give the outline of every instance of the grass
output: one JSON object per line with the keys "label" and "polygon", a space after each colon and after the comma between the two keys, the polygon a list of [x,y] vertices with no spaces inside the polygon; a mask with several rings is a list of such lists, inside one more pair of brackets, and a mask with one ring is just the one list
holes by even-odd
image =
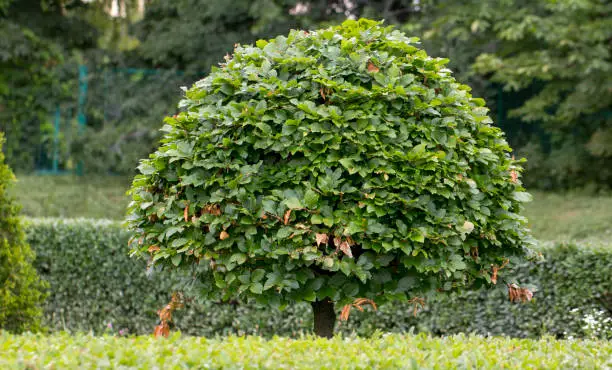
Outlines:
{"label": "grass", "polygon": [[525,214],[528,218],[534,235],[541,240],[553,240],[561,242],[571,240],[580,241],[584,243],[599,243],[603,242],[609,244],[612,240],[612,195],[592,195],[584,193],[555,193],[533,192],[534,201],[527,204]]}
{"label": "grass", "polygon": [[43,176],[27,175],[17,176],[18,181],[13,188],[13,194],[22,206],[22,214],[31,217],[49,217],[72,218],[78,217],[120,219],[124,217],[128,199],[125,193],[129,187],[130,181],[124,177],[76,176],[55,176],[49,175]]}
{"label": "grass", "polygon": [[291,339],[278,337],[268,340],[257,337],[230,337],[219,339],[208,339],[201,337],[183,337],[175,335],[168,339],[163,338],[157,339],[150,336],[124,337],[57,334],[49,336],[27,334],[19,336],[0,333],[0,367],[4,369],[26,369],[59,368],[63,369],[104,368],[149,369],[155,368],[174,369],[178,368],[281,369],[350,369],[354,368],[409,369],[429,368],[434,369],[463,368],[492,369],[496,368],[519,369],[603,369],[612,367],[612,341],[581,340],[561,341],[547,337],[537,340],[516,339],[459,335],[441,338],[430,337],[425,335],[386,335],[369,339],[336,337],[331,340],[313,338]]}
{"label": "grass", "polygon": [[[129,186],[129,179],[114,177],[38,176],[27,175],[18,177],[18,182],[13,192],[23,206],[22,213],[30,217],[61,217],[68,218],[77,217],[122,219],[129,200],[125,193]],[[612,195],[590,195],[582,193],[567,193],[563,194],[539,192],[535,191],[533,202],[527,204],[525,215],[529,218],[532,230],[538,239],[561,241],[570,240],[600,242],[612,239]]]}

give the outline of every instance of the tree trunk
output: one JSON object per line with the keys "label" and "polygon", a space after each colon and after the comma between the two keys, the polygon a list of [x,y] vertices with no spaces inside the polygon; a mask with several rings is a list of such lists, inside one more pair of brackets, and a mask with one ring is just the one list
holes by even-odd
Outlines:
{"label": "tree trunk", "polygon": [[314,317],[314,331],[316,335],[321,337],[328,338],[332,338],[334,330],[336,315],[334,311],[334,303],[328,299],[324,299],[326,300],[312,302],[312,306]]}

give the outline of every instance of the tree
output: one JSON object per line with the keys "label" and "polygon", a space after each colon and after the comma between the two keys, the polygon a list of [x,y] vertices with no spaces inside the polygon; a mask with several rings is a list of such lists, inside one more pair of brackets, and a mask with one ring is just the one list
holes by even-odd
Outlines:
{"label": "tree", "polygon": [[535,1],[511,0],[507,1],[474,1],[449,3],[436,24],[435,31],[452,39],[468,39],[475,44],[480,53],[473,67],[476,72],[503,86],[506,97],[520,97],[521,101],[510,113],[510,118],[520,119],[518,130],[523,138],[522,142],[515,141],[515,145],[524,145],[529,141],[530,154],[541,157],[528,169],[540,183],[549,178],[552,186],[563,187],[584,185],[591,182],[609,186],[612,182],[612,147],[609,142],[612,137],[612,74],[612,4],[604,0],[557,0]]}
{"label": "tree", "polygon": [[237,47],[226,63],[189,89],[181,104],[187,111],[166,119],[161,145],[150,158],[142,161],[132,187],[128,223],[135,236],[132,243],[132,254],[151,257],[151,265],[192,268],[198,277],[198,294],[204,299],[248,299],[278,307],[300,301],[313,302],[316,334],[330,337],[335,319],[334,304],[347,305],[359,298],[382,303],[395,299],[419,301],[428,295],[496,282],[499,267],[531,255],[532,241],[521,213],[522,203],[530,198],[519,183],[520,162],[511,158],[501,130],[492,126],[482,99],[471,98],[468,87],[457,83],[444,66],[447,60],[430,58],[415,46],[418,40],[372,20],[346,21],[340,26],[313,32],[291,31],[288,36]]}
{"label": "tree", "polygon": [[15,17],[12,1],[5,0],[0,7],[0,132],[4,132],[8,140],[8,145],[5,149],[10,164],[17,168],[32,169],[37,152],[40,148],[45,129],[50,127],[49,116],[50,109],[49,96],[53,96],[54,89],[57,85],[57,78],[53,68],[61,60],[61,56],[56,47],[48,44],[29,28],[20,23]]}
{"label": "tree", "polygon": [[6,192],[14,179],[14,175],[4,162],[4,156],[1,150],[5,138],[0,131],[0,328],[13,332],[32,331],[40,329],[40,321],[42,314],[41,306],[44,302],[46,295],[44,291],[47,285],[41,280],[33,266],[34,254],[26,243],[20,220],[18,216],[18,208]]}
{"label": "tree", "polygon": [[51,118],[57,106],[73,96],[72,83],[76,78],[75,74],[70,75],[63,69],[70,54],[76,49],[84,50],[95,44],[95,33],[87,23],[77,17],[67,17],[62,6],[63,2],[58,1],[22,0],[18,1],[4,0],[0,5],[0,131],[4,132],[7,139],[7,144],[5,150],[7,161],[12,167],[24,171],[32,171],[41,159],[50,156],[54,128]]}

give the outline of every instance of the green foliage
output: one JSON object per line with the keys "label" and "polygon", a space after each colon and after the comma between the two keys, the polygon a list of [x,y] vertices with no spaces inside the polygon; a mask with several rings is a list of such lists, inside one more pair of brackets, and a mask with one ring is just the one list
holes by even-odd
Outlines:
{"label": "green foliage", "polygon": [[[467,40],[476,47],[478,56],[473,67],[476,72],[489,77],[492,82],[499,83],[512,97],[519,93],[528,93],[519,105],[510,111],[510,117],[520,119],[514,124],[516,142],[523,146],[529,142],[529,150],[522,153],[529,155],[532,166],[528,168],[532,182],[540,186],[557,187],[574,187],[592,183],[609,186],[612,180],[612,147],[609,139],[612,134],[612,93],[610,89],[612,61],[609,41],[612,37],[612,4],[606,0],[512,1],[478,1],[454,2],[443,8],[434,28],[439,36],[455,41]],[[519,127],[524,122],[532,124],[532,128]],[[549,143],[541,147],[542,138]],[[538,126],[544,129],[544,135],[538,130]]]}
{"label": "green foliage", "polygon": [[12,13],[0,13],[0,132],[4,132],[8,142],[5,150],[9,164],[15,168],[26,169],[32,169],[42,142],[49,137],[50,122],[49,115],[50,109],[49,95],[58,95],[58,82],[54,67],[62,58],[54,44],[49,45],[34,32],[11,19]]}
{"label": "green foliage", "polygon": [[370,20],[347,21],[341,26],[314,32],[292,31],[288,37],[257,41],[257,46],[238,46],[225,65],[194,85],[181,104],[187,111],[166,119],[161,147],[147,160],[142,161],[131,191],[134,200],[129,207],[129,225],[136,235],[132,244],[133,254],[152,255],[152,265],[194,267],[198,276],[197,294],[204,299],[250,298],[279,307],[293,302],[331,299],[344,305],[361,296],[379,302],[423,296],[491,282],[491,267],[510,258],[512,266],[529,254],[533,243],[520,212],[529,197],[516,178],[520,162],[512,159],[501,130],[493,126],[481,99],[472,98],[467,87],[456,82],[444,66],[447,60],[430,58],[415,46],[417,39]]}
{"label": "green foliage", "polygon": [[101,330],[110,322],[119,327],[126,328],[132,332],[146,333],[154,322],[156,309],[161,307],[171,286],[147,278],[143,264],[138,272],[130,273],[134,268],[134,263],[125,254],[127,235],[117,225],[107,221],[56,221],[43,220],[27,226],[27,239],[37,252],[36,267],[39,272],[49,283],[51,288],[45,309],[45,324],[56,330]]}
{"label": "green foliage", "polygon": [[[344,333],[355,331],[362,335],[372,335],[377,329],[386,332],[407,332],[413,329],[439,334],[471,332],[485,335],[489,333],[519,337],[537,337],[548,333],[563,337],[571,336],[578,337],[584,336],[582,317],[593,309],[612,312],[612,281],[608,278],[612,267],[612,250],[609,246],[597,248],[551,245],[541,250],[546,260],[537,264],[525,263],[506,281],[522,283],[528,282],[538,288],[533,302],[519,306],[508,302],[506,290],[501,280],[498,288],[438,297],[428,302],[424,310],[414,317],[411,304],[394,303],[381,306],[377,312],[352,312],[349,322],[337,326]],[[154,268],[145,273],[145,261],[130,259],[125,252],[129,234],[116,223],[104,220],[31,220],[26,229],[28,241],[37,254],[36,268],[52,288],[45,309],[45,324],[55,330],[88,331],[103,332],[110,322],[116,331],[127,328],[130,334],[150,334],[157,321],[156,311],[170,301],[170,293],[193,278],[184,275],[163,273]],[[273,309],[262,310],[258,305],[206,301],[187,303],[186,308],[175,312],[175,327],[190,335],[211,336],[221,334],[256,334],[268,337],[274,334],[292,336],[311,331],[312,319],[309,305],[297,304],[280,311]]]}
{"label": "green foliage", "polygon": [[218,63],[225,54],[230,53],[235,43],[249,43],[281,33],[286,33],[290,28],[316,26],[322,21],[341,20],[345,16],[339,9],[343,6],[338,4],[338,11],[330,11],[328,0],[308,1],[308,14],[292,15],[290,10],[296,6],[295,1],[279,0],[235,0],[230,2],[221,0],[204,1],[178,0],[170,2],[162,0],[152,0],[147,5],[144,19],[134,26],[135,34],[142,40],[137,53],[151,65],[167,68],[177,68],[201,72],[206,71]]}
{"label": "green foliage", "polygon": [[[160,118],[177,112],[176,106],[179,99],[180,86],[189,84],[197,79],[195,74],[184,74],[174,70],[159,70],[116,68],[108,68],[90,69],[88,76],[88,91],[86,108],[87,126],[83,134],[77,138],[71,148],[73,158],[79,158],[88,174],[108,174],[133,175],[139,159],[147,156],[154,151],[160,136]],[[147,95],[147,100],[141,97]]]}
{"label": "green foliage", "polygon": [[20,336],[1,334],[0,345],[4,350],[0,366],[7,368],[19,368],[25,366],[43,368],[51,365],[63,368],[103,368],[107,367],[133,369],[163,368],[235,368],[348,369],[371,368],[389,369],[446,368],[476,368],[481,369],[504,368],[546,368],[550,369],[597,368],[607,368],[612,365],[612,343],[608,341],[579,340],[571,341],[559,341],[548,337],[537,340],[524,340],[461,335],[439,338],[417,335],[390,335],[370,339],[337,337],[331,340],[319,340],[307,337],[294,340],[279,338],[264,340],[258,337],[231,337],[215,339],[175,336],[167,340],[160,340],[150,336],[130,338],[83,335],[72,336],[64,334],[50,336],[34,335]]}
{"label": "green foliage", "polygon": [[14,175],[4,162],[4,156],[1,149],[4,142],[4,137],[0,132],[0,329],[17,332],[28,331],[34,331],[40,329],[40,321],[42,314],[41,306],[45,298],[43,291],[46,286],[39,278],[32,264],[35,256],[26,242],[18,214],[18,207],[6,193],[8,188],[14,180]]}
{"label": "green foliage", "polygon": [[67,17],[61,0],[20,0],[9,2],[0,13],[0,131],[5,132],[7,139],[6,155],[8,163],[20,172],[30,172],[38,165],[53,155],[52,145],[54,138],[54,129],[51,118],[57,106],[63,106],[74,92],[74,77],[65,73],[70,67],[71,52],[75,49],[86,51],[95,39],[91,26],[79,19]]}

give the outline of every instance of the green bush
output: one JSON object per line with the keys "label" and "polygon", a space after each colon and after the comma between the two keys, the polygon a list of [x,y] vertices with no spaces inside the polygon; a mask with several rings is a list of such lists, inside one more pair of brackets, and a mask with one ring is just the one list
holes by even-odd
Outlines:
{"label": "green bush", "polygon": [[496,284],[498,266],[509,264],[504,273],[530,255],[534,243],[521,213],[522,203],[531,199],[519,182],[520,162],[513,159],[501,129],[492,126],[482,99],[471,98],[470,88],[457,82],[445,66],[448,60],[430,57],[416,46],[418,41],[376,21],[345,21],[341,26],[312,32],[292,31],[288,36],[237,47],[227,62],[190,88],[181,104],[187,111],[166,120],[161,147],[139,166],[141,174],[134,178],[128,225],[136,235],[132,248],[135,255],[152,257],[150,264],[191,268],[198,277],[195,294],[210,300],[246,299],[281,307],[297,302],[314,302],[316,332],[328,336],[333,327],[325,324],[335,302],[342,306],[364,297],[380,304],[393,300],[419,299],[470,287]]}
{"label": "green bush", "polygon": [[390,335],[370,339],[337,337],[332,340],[317,340],[313,338],[302,338],[295,340],[280,338],[265,340],[259,337],[231,337],[220,339],[213,339],[175,336],[167,340],[159,340],[150,336],[133,338],[59,335],[48,336],[34,335],[15,336],[3,334],[0,338],[0,347],[4,350],[0,360],[1,368],[105,368],[140,369],[163,368],[171,369],[188,368],[259,369],[430,369],[453,369],[457,368],[476,369],[605,369],[612,366],[612,342],[587,340],[558,341],[548,337],[536,340],[457,335],[443,338],[434,338],[423,335]]}
{"label": "green bush", "polygon": [[[437,334],[468,332],[523,337],[536,337],[549,333],[559,337],[584,335],[582,317],[596,309],[606,309],[612,313],[612,249],[549,245],[542,248],[546,260],[537,264],[523,263],[513,278],[523,282],[526,278],[538,288],[533,302],[519,306],[508,302],[506,289],[501,286],[494,290],[483,290],[440,297],[427,303],[426,309],[413,318],[412,306],[404,303],[391,303],[381,306],[377,312],[353,312],[349,321],[338,326],[341,331],[370,335],[378,329],[387,332],[407,332],[412,328]],[[130,259],[127,254],[128,234],[116,223],[106,221],[45,219],[29,221],[26,228],[28,241],[37,253],[36,268],[51,285],[51,293],[45,308],[45,323],[55,330],[89,331],[103,332],[110,322],[116,331],[126,328],[132,334],[150,334],[157,321],[156,311],[168,302],[173,290],[183,286],[191,280],[176,274],[161,274],[154,268],[147,277],[145,261]],[[208,336],[225,333],[297,336],[301,332],[310,332],[312,325],[310,306],[303,304],[294,305],[281,312],[275,309],[263,309],[254,305],[220,303],[207,301],[202,303],[188,303],[186,308],[175,313],[175,324],[183,333]]]}
{"label": "green bush", "polygon": [[40,329],[40,321],[42,314],[41,306],[46,296],[43,292],[45,285],[38,276],[32,264],[35,256],[26,242],[20,219],[18,215],[19,208],[9,196],[7,192],[15,179],[12,172],[4,162],[4,155],[2,151],[4,140],[3,132],[0,132],[0,328],[14,332],[33,331]]}

